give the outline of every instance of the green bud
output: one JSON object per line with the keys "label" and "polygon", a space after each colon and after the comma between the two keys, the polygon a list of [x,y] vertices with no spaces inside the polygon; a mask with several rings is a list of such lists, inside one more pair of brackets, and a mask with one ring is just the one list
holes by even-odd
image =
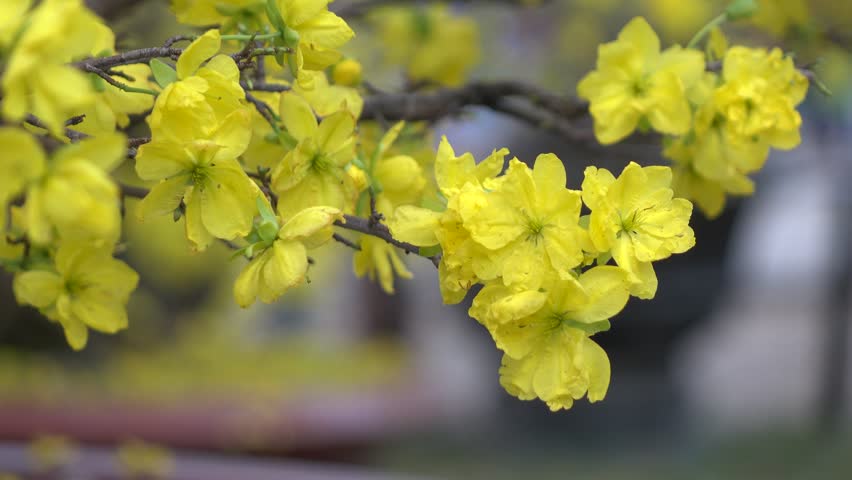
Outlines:
{"label": "green bud", "polygon": [[725,14],[729,20],[734,20],[747,19],[756,13],[759,7],[755,0],[734,0],[726,7]]}
{"label": "green bud", "polygon": [[260,237],[265,243],[270,244],[276,239],[279,231],[279,227],[276,222],[262,221],[256,228],[257,232]]}

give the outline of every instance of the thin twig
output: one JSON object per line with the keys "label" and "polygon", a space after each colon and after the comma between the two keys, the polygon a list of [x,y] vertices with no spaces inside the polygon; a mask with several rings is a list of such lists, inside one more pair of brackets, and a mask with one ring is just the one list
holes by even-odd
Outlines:
{"label": "thin twig", "polygon": [[85,70],[86,66],[91,66],[103,70],[119,66],[133,64],[146,63],[155,58],[169,58],[176,60],[184,50],[171,47],[153,47],[133,50],[110,56],[85,59],[71,64],[73,66]]}
{"label": "thin twig", "polygon": [[335,232],[332,236],[333,239],[342,244],[357,251],[361,251],[360,245],[351,240],[336,233]]}
{"label": "thin twig", "polygon": [[[386,225],[378,223],[372,225],[369,219],[346,214],[345,213],[343,222],[339,221],[335,222],[335,226],[359,232],[379,238],[390,244],[395,246],[401,249],[407,253],[412,253],[420,256],[420,248],[414,245],[394,239]],[[433,256],[423,256],[427,258],[437,267],[440,262],[440,256],[437,255]]]}
{"label": "thin twig", "polygon": [[[89,135],[66,127],[64,130],[64,135],[73,142],[75,142],[89,137]],[[35,116],[31,114],[27,114],[25,118],[25,122],[36,127],[45,129],[50,130],[45,123]]]}
{"label": "thin twig", "polygon": [[104,71],[96,67],[89,65],[85,65],[81,68],[87,72],[96,74],[97,75],[111,85],[123,91],[131,93],[138,93],[156,96],[157,92],[153,90],[143,88],[135,87],[119,82],[114,79]]}

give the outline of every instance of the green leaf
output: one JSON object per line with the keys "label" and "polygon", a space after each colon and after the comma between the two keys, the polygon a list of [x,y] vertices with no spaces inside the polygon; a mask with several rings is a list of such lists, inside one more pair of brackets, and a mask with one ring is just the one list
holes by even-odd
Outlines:
{"label": "green leaf", "polygon": [[158,59],[152,59],[149,63],[151,70],[156,81],[161,88],[165,88],[170,84],[178,80],[177,73],[173,67]]}

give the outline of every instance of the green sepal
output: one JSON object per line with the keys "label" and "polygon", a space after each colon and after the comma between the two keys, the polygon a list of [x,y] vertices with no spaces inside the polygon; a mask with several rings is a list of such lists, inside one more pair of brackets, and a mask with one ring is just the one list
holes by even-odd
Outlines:
{"label": "green sepal", "polygon": [[177,71],[169,65],[158,59],[152,59],[149,63],[154,79],[161,88],[165,88],[170,84],[178,80]]}
{"label": "green sepal", "polygon": [[596,261],[598,265],[606,265],[612,257],[610,250],[599,255],[596,259]]}
{"label": "green sepal", "polygon": [[586,214],[588,215],[583,215],[579,217],[579,219],[578,223],[580,227],[586,230],[590,229],[589,228],[590,222],[590,214]]}
{"label": "green sepal", "polygon": [[287,28],[282,15],[278,7],[276,0],[267,0],[266,5],[266,12],[271,24],[275,27],[277,31],[281,33],[282,35],[286,28]]}
{"label": "green sepal", "polygon": [[426,257],[432,257],[438,255],[442,253],[442,249],[440,245],[433,245],[435,246],[423,247],[419,247],[419,255]]}
{"label": "green sepal", "polygon": [[272,210],[269,204],[259,195],[256,199],[256,205],[263,222],[266,222],[274,224],[277,226],[278,222],[277,218],[275,214]]}
{"label": "green sepal", "polygon": [[289,69],[295,79],[298,75],[298,66],[295,54],[288,54],[286,57],[286,62]]}
{"label": "green sepal", "polygon": [[173,221],[175,222],[179,221],[182,217],[184,213],[184,209],[180,207],[173,209]]}
{"label": "green sepal", "polygon": [[278,142],[284,147],[288,149],[293,149],[298,145],[298,141],[292,135],[285,131],[281,131],[278,135]]}

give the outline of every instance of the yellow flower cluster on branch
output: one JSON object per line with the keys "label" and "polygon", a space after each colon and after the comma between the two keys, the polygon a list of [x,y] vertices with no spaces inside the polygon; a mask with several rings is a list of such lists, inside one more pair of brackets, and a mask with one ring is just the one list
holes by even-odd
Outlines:
{"label": "yellow flower cluster on branch", "polygon": [[[721,73],[705,71],[708,59],[703,51],[675,46],[660,52],[660,43],[656,34],[642,17],[636,17],[623,28],[616,41],[600,46],[596,70],[588,74],[577,86],[578,94],[589,101],[597,138],[603,145],[621,141],[636,130],[652,129],[666,136],[664,155],[673,161],[675,190],[681,195],[695,201],[708,217],[718,216],[724,207],[726,195],[750,195],[755,189],[748,175],[762,168],[772,147],[787,150],[799,145],[801,118],[796,108],[805,98],[809,82],[780,49],[769,50],[736,46],[730,48],[719,28],[704,29],[711,34],[707,49],[711,61],[721,61]],[[749,2],[734,2],[715,23],[752,12],[743,6]]]}
{"label": "yellow flower cluster on branch", "polygon": [[[590,401],[602,400],[609,382],[609,362],[604,352],[588,337],[609,328],[609,320],[623,308],[631,294],[641,298],[653,298],[658,284],[651,263],[685,251],[694,246],[694,234],[688,224],[692,211],[691,202],[673,197],[669,167],[641,167],[631,162],[617,179],[608,170],[587,168],[581,192],[566,188],[566,174],[562,161],[553,154],[539,155],[532,168],[513,158],[504,174],[500,175],[508,151],[503,148],[477,164],[471,154],[457,155],[444,137],[435,162],[435,175],[446,204],[442,212],[404,204],[396,209],[389,225],[394,237],[425,248],[439,246],[442,253],[439,271],[441,290],[445,303],[459,303],[474,284],[484,284],[469,313],[487,328],[504,355],[500,381],[508,391],[522,399],[540,398],[554,410],[571,407],[573,401],[587,395]],[[580,217],[584,201],[592,214]],[[617,266],[606,265],[613,258]]]}

